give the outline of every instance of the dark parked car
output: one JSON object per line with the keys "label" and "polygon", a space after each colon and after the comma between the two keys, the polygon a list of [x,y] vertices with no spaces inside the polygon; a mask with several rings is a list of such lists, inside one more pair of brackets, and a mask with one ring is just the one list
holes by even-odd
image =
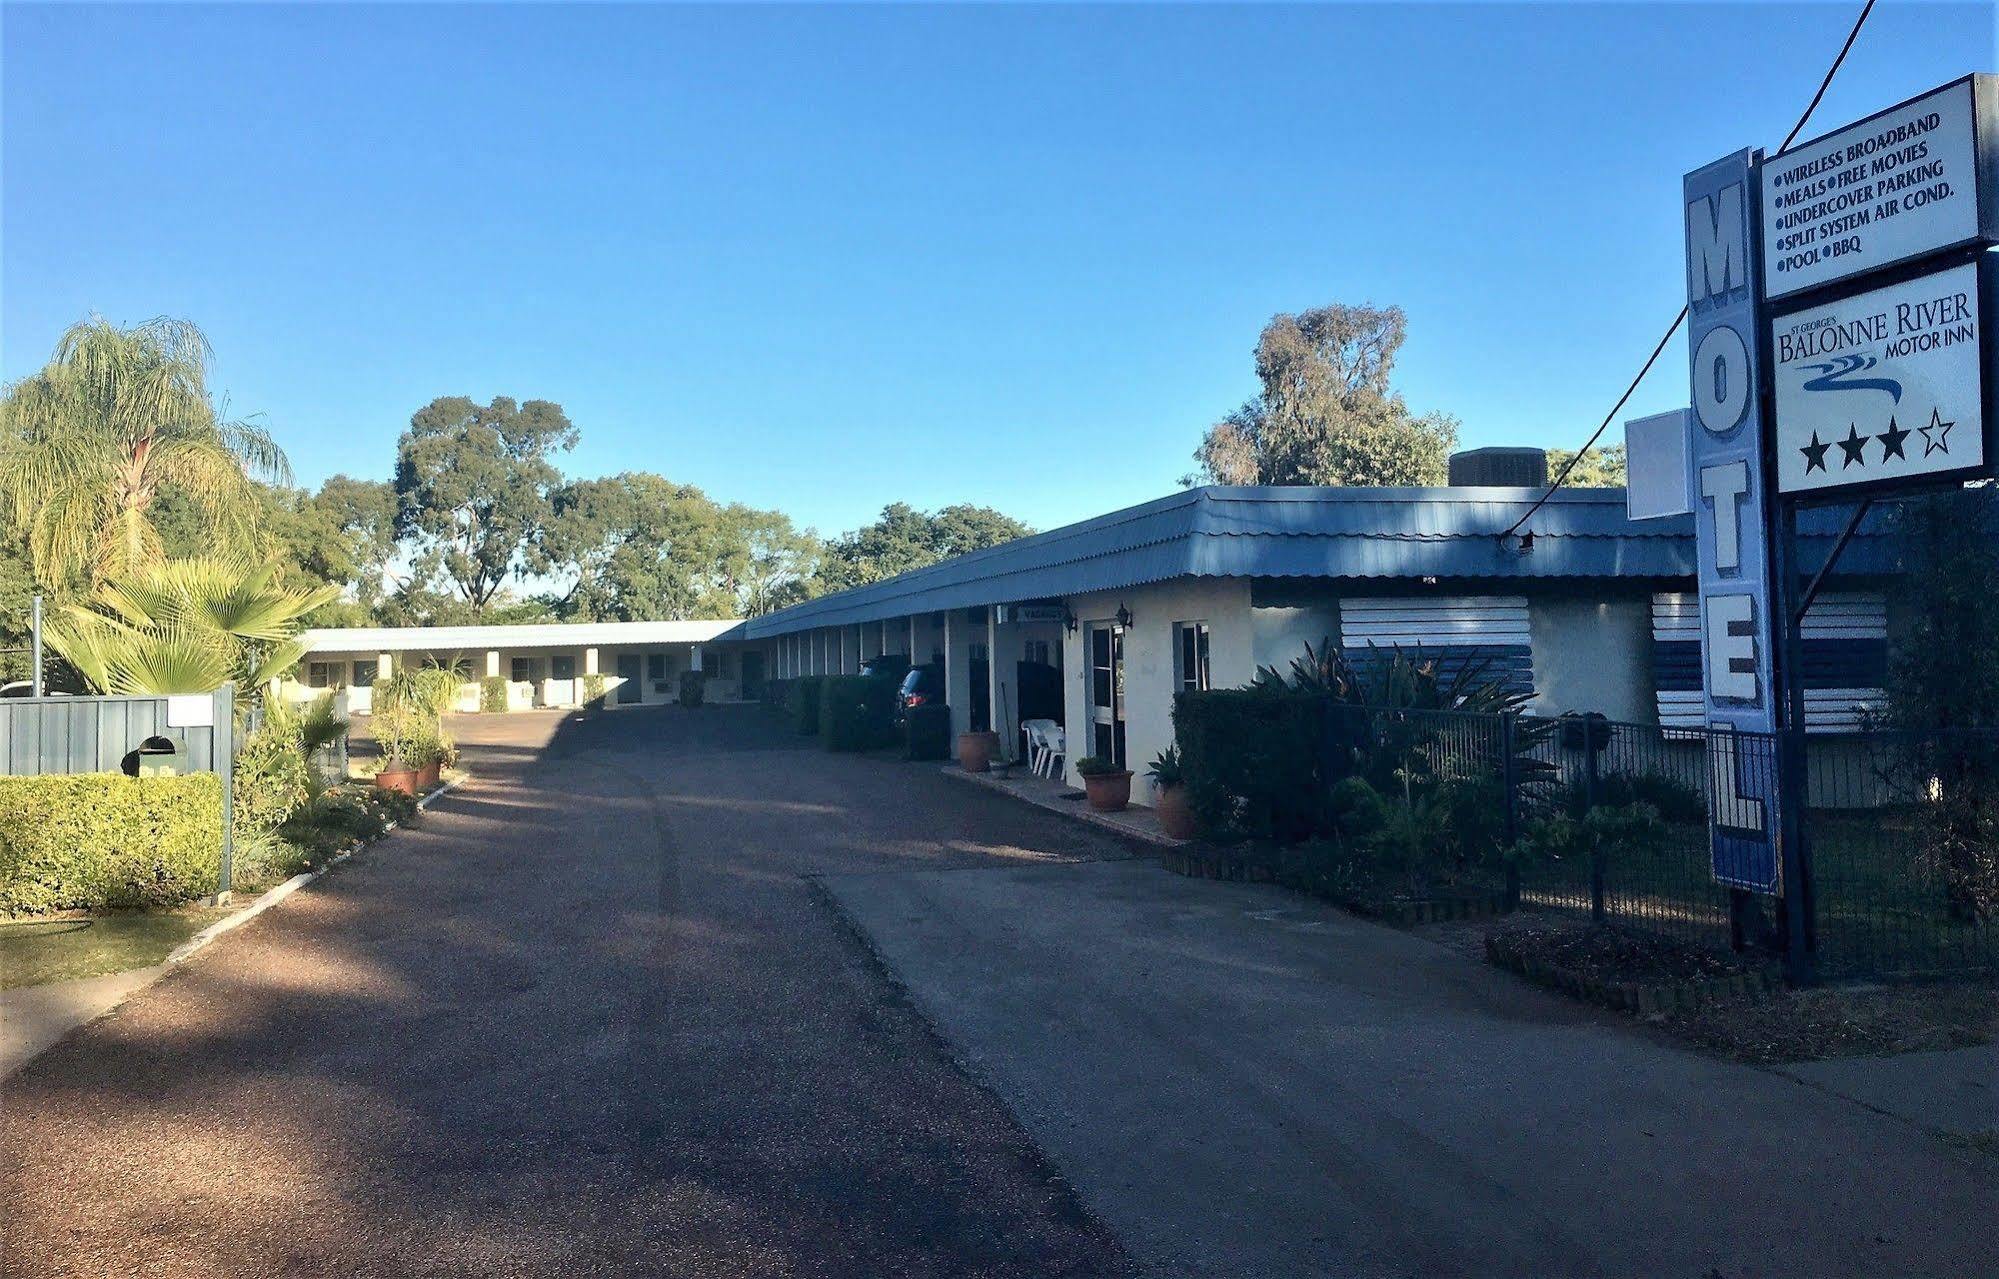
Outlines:
{"label": "dark parked car", "polygon": [[865,659],[861,664],[859,673],[865,676],[875,676],[896,678],[899,682],[910,668],[909,658],[902,654],[883,654]]}
{"label": "dark parked car", "polygon": [[908,708],[930,704],[943,704],[946,700],[945,671],[939,663],[910,668],[904,677],[897,697],[897,721],[901,722]]}

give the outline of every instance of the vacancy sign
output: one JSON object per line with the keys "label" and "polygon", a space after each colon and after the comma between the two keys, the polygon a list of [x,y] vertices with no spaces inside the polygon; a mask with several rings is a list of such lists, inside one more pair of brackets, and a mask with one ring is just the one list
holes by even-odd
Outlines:
{"label": "vacancy sign", "polygon": [[1999,76],[1973,75],[1767,160],[1759,169],[1765,297],[1774,300],[1878,268],[1999,235],[1999,191],[1993,190],[1995,157],[1999,157]]}
{"label": "vacancy sign", "polygon": [[1987,371],[1981,353],[1988,319],[1990,268],[1973,261],[1900,283],[1878,287],[1772,320],[1770,350],[1774,372],[1776,468],[1780,493],[1811,493],[1980,475],[1988,470]]}

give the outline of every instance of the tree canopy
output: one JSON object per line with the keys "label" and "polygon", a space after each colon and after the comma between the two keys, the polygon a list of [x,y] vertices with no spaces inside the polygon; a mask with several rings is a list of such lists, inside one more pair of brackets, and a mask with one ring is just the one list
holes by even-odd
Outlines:
{"label": "tree canopy", "polygon": [[153,514],[161,497],[175,494],[200,514],[211,536],[241,538],[255,504],[254,479],[290,482],[285,455],[263,427],[229,419],[217,409],[207,386],[211,351],[202,331],[187,321],[161,317],[126,330],[94,317],[66,330],[46,367],[9,388],[0,403],[0,492],[15,526],[23,529],[35,578],[45,587],[83,589],[115,573],[130,573],[161,559],[164,552]]}
{"label": "tree canopy", "polygon": [[463,395],[436,399],[415,413],[399,444],[394,484],[397,536],[413,544],[413,576],[425,586],[444,585],[481,614],[509,579],[544,572],[551,566],[542,542],[553,515],[553,497],[562,480],[551,456],[573,447],[579,433],[558,404],[540,399],[520,403],[503,396],[481,406]]}
{"label": "tree canopy", "polygon": [[[1592,488],[1625,486],[1627,479],[1626,450],[1623,444],[1593,447],[1587,450],[1563,483],[1565,487]],[[1550,482],[1561,475],[1562,468],[1576,455],[1575,451],[1552,448],[1547,450],[1547,462]]]}
{"label": "tree canopy", "polygon": [[1190,481],[1248,485],[1427,485],[1445,482],[1448,456],[1457,439],[1457,420],[1441,413],[1416,416],[1389,383],[1395,357],[1406,336],[1406,318],[1399,308],[1336,304],[1273,317],[1264,327],[1255,349],[1255,370],[1261,391],[1209,428],[1194,455],[1201,468]]}
{"label": "tree canopy", "polygon": [[828,543],[818,582],[826,592],[859,586],[931,564],[948,557],[1008,542],[1031,534],[1033,529],[991,508],[966,504],[948,506],[930,514],[898,501],[884,508],[879,518]]}

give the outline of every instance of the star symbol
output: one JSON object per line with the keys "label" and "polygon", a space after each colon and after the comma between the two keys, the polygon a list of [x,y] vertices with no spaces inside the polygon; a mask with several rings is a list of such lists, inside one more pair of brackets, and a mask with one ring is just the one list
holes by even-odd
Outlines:
{"label": "star symbol", "polygon": [[1808,475],[1814,469],[1822,471],[1826,470],[1825,456],[1832,444],[1821,442],[1818,434],[1815,430],[1810,444],[1799,449],[1806,459],[1805,471]]}
{"label": "star symbol", "polygon": [[1873,437],[1860,435],[1855,424],[1850,424],[1848,438],[1836,442],[1844,453],[1842,470],[1856,463],[1864,464],[1864,442]]}
{"label": "star symbol", "polygon": [[1925,437],[1925,458],[1938,451],[1948,453],[1947,438],[1949,430],[1955,425],[1954,421],[1947,422],[1941,421],[1939,411],[1933,408],[1931,424],[1917,427],[1918,431]]}
{"label": "star symbol", "polygon": [[1883,462],[1892,457],[1906,459],[1903,442],[1911,432],[1898,426],[1892,414],[1888,430],[1877,437],[1883,445]]}

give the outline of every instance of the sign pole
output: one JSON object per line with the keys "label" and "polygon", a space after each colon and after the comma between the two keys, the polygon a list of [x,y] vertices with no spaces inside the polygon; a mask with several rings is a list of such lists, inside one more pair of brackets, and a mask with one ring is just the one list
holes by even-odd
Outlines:
{"label": "sign pole", "polygon": [[32,646],[32,695],[38,699],[45,695],[43,651],[43,597],[38,593],[33,596],[31,614]]}

